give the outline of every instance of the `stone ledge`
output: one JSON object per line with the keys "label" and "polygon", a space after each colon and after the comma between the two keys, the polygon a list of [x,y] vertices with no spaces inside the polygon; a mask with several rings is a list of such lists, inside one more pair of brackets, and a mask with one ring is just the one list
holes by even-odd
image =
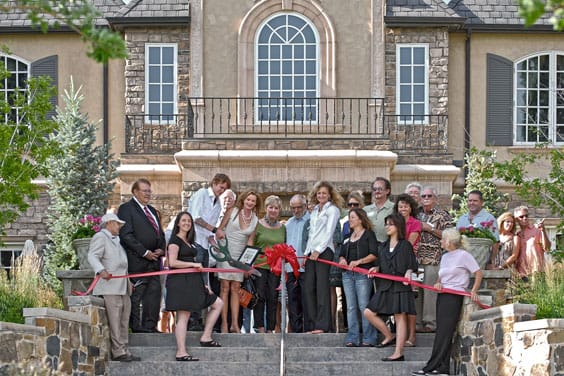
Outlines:
{"label": "stone ledge", "polygon": [[98,307],[105,307],[104,299],[100,297],[88,295],[89,296],[68,296],[67,299],[67,303],[69,307],[81,306],[85,306],[90,305]]}
{"label": "stone ledge", "polygon": [[116,170],[120,176],[129,175],[148,175],[152,176],[159,175],[163,175],[180,176],[181,172],[179,166],[174,164],[154,164],[156,165],[148,164],[128,164],[119,166]]}
{"label": "stone ledge", "polygon": [[56,271],[56,274],[57,278],[61,279],[65,278],[66,279],[89,279],[87,278],[93,279],[95,275],[94,271],[90,269],[85,269],[87,270],[62,270]]}
{"label": "stone ledge", "polygon": [[519,332],[532,330],[555,329],[564,330],[564,319],[541,319],[539,320],[534,320],[522,322],[518,322],[514,324],[514,331]]}
{"label": "stone ledge", "polygon": [[487,319],[492,319],[500,317],[512,317],[526,315],[531,316],[529,317],[534,318],[536,314],[536,305],[515,303],[516,304],[509,304],[497,307],[482,310],[470,313],[469,318],[470,321],[477,321]]}
{"label": "stone ledge", "polygon": [[33,325],[29,325],[16,323],[4,322],[0,322],[0,331],[7,331],[21,333],[30,334],[34,335],[45,336],[46,332],[44,327],[38,327]]}
{"label": "stone ledge", "polygon": [[36,318],[51,318],[60,319],[82,323],[86,324],[90,324],[90,319],[88,315],[74,312],[70,312],[52,308],[41,307],[43,308],[23,308],[23,315],[25,318],[26,324],[33,325]]}

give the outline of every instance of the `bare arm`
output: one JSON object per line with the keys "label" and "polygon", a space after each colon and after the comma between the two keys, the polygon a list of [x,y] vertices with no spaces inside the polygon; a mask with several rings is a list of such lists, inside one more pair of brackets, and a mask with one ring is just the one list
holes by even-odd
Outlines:
{"label": "bare arm", "polygon": [[202,264],[200,263],[180,261],[178,258],[179,246],[175,244],[170,244],[168,248],[169,266],[176,269],[189,268],[196,268],[200,269],[203,268]]}

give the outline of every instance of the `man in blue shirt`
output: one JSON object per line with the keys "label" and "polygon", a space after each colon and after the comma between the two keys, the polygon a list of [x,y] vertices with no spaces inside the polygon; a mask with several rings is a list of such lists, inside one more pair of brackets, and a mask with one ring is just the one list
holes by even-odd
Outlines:
{"label": "man in blue shirt", "polygon": [[[294,248],[298,257],[304,257],[304,243],[303,239],[304,227],[309,218],[309,212],[307,212],[307,201],[305,196],[301,194],[295,194],[290,201],[290,205],[293,215],[286,223],[286,234],[287,244]],[[286,267],[288,281],[286,283],[288,294],[289,325],[292,332],[299,333],[304,332],[304,310],[305,306],[302,301],[303,274],[304,269],[300,267],[300,276],[298,279],[292,274],[293,269],[288,263]],[[302,265],[301,259],[297,261]]]}

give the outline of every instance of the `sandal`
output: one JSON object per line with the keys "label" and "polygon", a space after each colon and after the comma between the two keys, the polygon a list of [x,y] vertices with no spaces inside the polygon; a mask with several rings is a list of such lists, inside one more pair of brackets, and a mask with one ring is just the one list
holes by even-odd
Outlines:
{"label": "sandal", "polygon": [[369,343],[363,343],[362,342],[361,347],[374,347],[374,345]]}
{"label": "sandal", "polygon": [[189,354],[184,356],[179,357],[175,357],[176,361],[199,361],[199,358],[193,357],[193,356]]}
{"label": "sandal", "polygon": [[355,343],[349,342],[345,344],[345,347],[357,347],[357,345]]}
{"label": "sandal", "polygon": [[200,345],[203,347],[222,347],[220,343],[214,340],[209,340],[211,341],[200,341]]}
{"label": "sandal", "polygon": [[413,342],[409,340],[406,340],[404,346],[405,347],[416,347],[416,344]]}
{"label": "sandal", "polygon": [[387,347],[395,344],[396,340],[395,336],[394,338],[393,338],[387,342],[382,342],[376,345],[376,347],[381,348]]}

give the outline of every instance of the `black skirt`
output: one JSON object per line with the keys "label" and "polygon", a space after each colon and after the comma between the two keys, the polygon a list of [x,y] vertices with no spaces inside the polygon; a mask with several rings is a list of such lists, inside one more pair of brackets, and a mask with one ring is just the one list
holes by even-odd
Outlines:
{"label": "black skirt", "polygon": [[369,302],[367,306],[368,309],[379,314],[390,315],[398,313],[405,313],[413,315],[416,315],[415,300],[412,290],[405,291],[393,292],[389,290],[383,291],[377,290]]}
{"label": "black skirt", "polygon": [[166,296],[165,303],[167,311],[198,311],[208,307],[214,303],[217,298],[216,294],[210,294],[205,286],[201,277],[201,273],[188,273],[184,274],[171,274],[167,276],[166,285]]}

